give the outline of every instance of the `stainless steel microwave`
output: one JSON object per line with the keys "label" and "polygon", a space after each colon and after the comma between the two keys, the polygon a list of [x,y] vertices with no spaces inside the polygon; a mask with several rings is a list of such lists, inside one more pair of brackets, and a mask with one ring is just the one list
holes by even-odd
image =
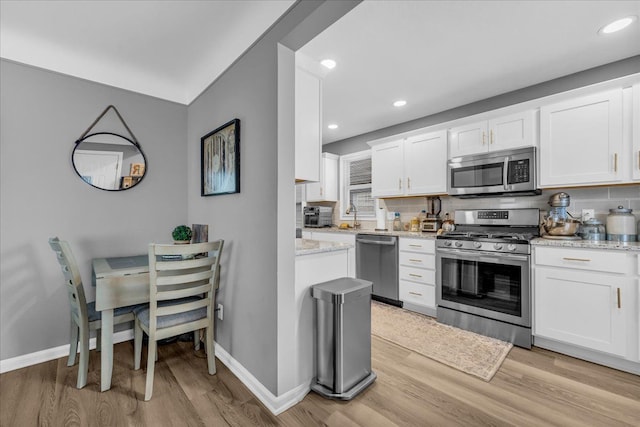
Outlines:
{"label": "stainless steel microwave", "polygon": [[453,158],[448,161],[447,174],[447,187],[449,195],[463,197],[474,197],[508,195],[516,196],[541,194],[541,191],[537,188],[536,147],[525,147],[521,148],[477,154]]}

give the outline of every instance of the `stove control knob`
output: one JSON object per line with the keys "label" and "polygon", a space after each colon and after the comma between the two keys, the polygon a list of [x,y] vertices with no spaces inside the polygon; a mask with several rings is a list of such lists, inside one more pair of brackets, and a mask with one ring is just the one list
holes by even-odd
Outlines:
{"label": "stove control knob", "polygon": [[450,247],[452,244],[452,242],[448,240],[447,239],[444,243],[445,246]]}
{"label": "stove control knob", "polygon": [[503,246],[501,243],[495,243],[494,246],[495,249],[498,250],[502,250]]}
{"label": "stove control knob", "polygon": [[509,244],[507,247],[508,250],[511,251],[515,251],[516,249],[516,245],[514,244]]}
{"label": "stove control knob", "polygon": [[459,241],[456,241],[455,244],[456,248],[457,246],[458,248],[463,246],[463,242]]}
{"label": "stove control knob", "polygon": [[482,247],[482,243],[480,242],[474,242],[473,245],[475,248],[479,248],[478,249]]}

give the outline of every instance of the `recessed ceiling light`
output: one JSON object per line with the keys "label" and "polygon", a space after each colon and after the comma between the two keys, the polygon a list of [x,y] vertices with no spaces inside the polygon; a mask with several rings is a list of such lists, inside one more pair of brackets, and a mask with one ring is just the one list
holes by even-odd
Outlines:
{"label": "recessed ceiling light", "polygon": [[321,64],[325,67],[329,69],[333,69],[336,65],[336,63],[334,60],[330,59],[326,59],[321,61]]}
{"label": "recessed ceiling light", "polygon": [[330,124],[326,127],[328,127],[328,129],[334,130],[338,128],[338,125],[336,124]]}
{"label": "recessed ceiling light", "polygon": [[637,16],[629,16],[617,20],[608,24],[600,29],[599,32],[601,34],[608,34],[616,32],[621,30],[625,28],[637,20]]}
{"label": "recessed ceiling light", "polygon": [[393,104],[394,107],[401,107],[405,105],[406,105],[407,102],[404,100],[397,100],[399,101],[395,101]]}

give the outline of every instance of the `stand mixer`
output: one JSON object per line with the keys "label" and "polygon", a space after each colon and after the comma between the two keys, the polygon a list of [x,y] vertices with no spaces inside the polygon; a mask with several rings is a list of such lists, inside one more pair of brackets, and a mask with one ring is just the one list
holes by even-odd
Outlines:
{"label": "stand mixer", "polygon": [[570,203],[570,197],[568,193],[560,192],[550,196],[548,203],[551,207],[547,216],[543,224],[543,230],[542,237],[550,239],[575,240],[581,239],[576,233],[580,225],[580,221],[573,219],[567,209]]}

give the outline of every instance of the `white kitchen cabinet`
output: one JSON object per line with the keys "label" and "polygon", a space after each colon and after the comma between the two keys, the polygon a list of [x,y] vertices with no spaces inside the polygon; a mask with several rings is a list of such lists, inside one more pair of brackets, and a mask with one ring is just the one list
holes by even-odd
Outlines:
{"label": "white kitchen cabinet", "polygon": [[295,77],[295,176],[296,182],[315,181],[320,181],[320,164],[322,140],[321,115],[322,110],[321,81],[316,75],[296,66]]}
{"label": "white kitchen cabinet", "polygon": [[446,131],[433,132],[409,137],[404,141],[404,171],[406,186],[405,195],[418,195],[441,194],[446,193],[446,162],[447,150]]}
{"label": "white kitchen cabinet", "polygon": [[449,132],[449,158],[472,154],[536,145],[535,114],[534,109],[508,115],[488,116],[488,120],[484,120],[451,128]]}
{"label": "white kitchen cabinet", "polygon": [[401,238],[399,240],[399,297],[403,304],[404,308],[432,316],[436,315],[435,287],[436,283],[435,264],[435,241],[428,239]]}
{"label": "white kitchen cabinet", "polygon": [[319,182],[310,183],[306,184],[306,202],[331,201],[338,201],[338,166],[339,156],[329,153],[322,153],[321,162],[320,175]]}
{"label": "white kitchen cabinet", "polygon": [[355,278],[356,271],[355,266],[356,259],[355,256],[355,234],[342,232],[334,232],[312,231],[310,238],[314,240],[335,242],[351,244],[353,247],[347,250],[348,266],[348,271],[347,276]]}
{"label": "white kitchen cabinet", "polygon": [[404,194],[403,179],[404,181],[404,139],[398,139],[378,145],[372,146],[371,151],[372,173],[372,197],[398,196]]}
{"label": "white kitchen cabinet", "polygon": [[540,107],[540,148],[539,153],[540,175],[539,183],[541,187],[549,187],[573,185],[587,185],[622,182],[625,176],[623,157],[623,130],[622,89],[619,88]]}
{"label": "white kitchen cabinet", "polygon": [[535,262],[533,295],[534,323],[533,333],[536,338],[545,338],[565,344],[569,344],[638,362],[638,336],[639,332],[638,303],[638,281],[636,275],[637,256],[623,251],[591,250],[568,248],[536,247],[534,251]]}
{"label": "white kitchen cabinet", "polygon": [[446,137],[446,131],[441,131],[409,136],[372,146],[372,197],[381,197],[412,196],[435,194],[442,194],[446,192],[446,154],[447,150]]}

